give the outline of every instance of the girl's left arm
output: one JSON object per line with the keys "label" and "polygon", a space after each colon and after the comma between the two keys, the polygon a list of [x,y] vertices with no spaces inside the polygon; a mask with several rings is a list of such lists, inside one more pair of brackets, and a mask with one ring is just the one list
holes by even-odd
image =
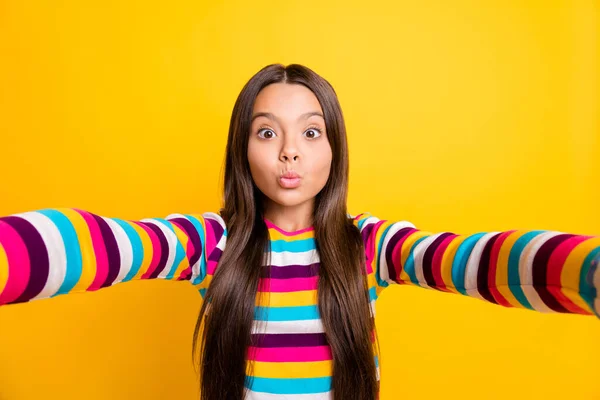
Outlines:
{"label": "girl's left arm", "polygon": [[454,234],[450,232],[432,233],[419,230],[407,221],[393,222],[378,219],[368,214],[360,214],[354,218],[354,223],[360,230],[365,246],[370,288],[378,293],[390,284],[409,284],[451,293],[458,293],[507,307],[518,307],[544,312],[571,313],[600,316],[600,300],[597,295],[600,284],[600,236],[587,236],[542,230],[531,231],[515,230],[500,232],[486,232],[467,235]]}

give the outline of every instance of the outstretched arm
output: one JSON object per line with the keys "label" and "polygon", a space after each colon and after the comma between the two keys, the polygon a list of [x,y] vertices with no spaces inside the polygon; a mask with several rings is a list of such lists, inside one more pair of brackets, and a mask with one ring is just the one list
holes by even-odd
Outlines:
{"label": "outstretched arm", "polygon": [[0,217],[0,305],[23,302],[56,296],[61,294],[93,291],[122,282],[139,279],[152,279],[189,280],[204,295],[219,257],[225,245],[226,232],[223,221],[219,215],[211,213],[192,215],[172,214],[165,219],[153,218],[134,221],[103,217],[82,210],[66,209],[47,209]]}
{"label": "outstretched arm", "polygon": [[378,293],[390,284],[410,284],[452,293],[458,293],[507,307],[517,307],[546,312],[571,313],[600,316],[600,301],[597,296],[600,285],[600,237],[541,230],[533,231],[513,230],[501,232],[487,232],[468,235],[460,235],[449,232],[433,233],[422,231],[407,221],[393,222],[378,219],[368,214],[360,214],[354,218],[354,222],[361,232],[367,255],[367,268],[373,277],[372,285]]}

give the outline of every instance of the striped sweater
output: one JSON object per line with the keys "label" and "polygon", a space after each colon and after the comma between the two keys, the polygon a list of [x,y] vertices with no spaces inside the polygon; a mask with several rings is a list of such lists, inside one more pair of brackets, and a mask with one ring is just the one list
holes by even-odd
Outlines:
{"label": "striped sweater", "polygon": [[[390,284],[407,284],[470,296],[507,307],[517,307],[546,312],[573,313],[600,316],[600,302],[597,293],[600,282],[600,237],[569,234],[551,231],[523,231],[517,230],[460,235],[448,232],[434,233],[422,231],[407,221],[393,222],[378,219],[366,213],[351,218],[361,233],[365,245],[367,275],[371,309],[375,314],[375,302],[382,290]],[[189,280],[204,297],[226,244],[227,230],[222,217],[213,213],[191,215],[173,214],[164,219],[152,218],[134,221],[103,217],[79,209],[45,209],[0,218],[0,305],[24,302],[63,294],[90,291],[136,279],[152,279]],[[317,290],[320,263],[312,227],[294,232],[285,232],[266,219],[271,247],[269,275],[263,275],[259,283],[251,344],[247,352],[249,362],[246,400],[299,399],[321,400],[331,398],[332,357],[317,306]],[[377,374],[379,379],[378,355],[373,345]]]}

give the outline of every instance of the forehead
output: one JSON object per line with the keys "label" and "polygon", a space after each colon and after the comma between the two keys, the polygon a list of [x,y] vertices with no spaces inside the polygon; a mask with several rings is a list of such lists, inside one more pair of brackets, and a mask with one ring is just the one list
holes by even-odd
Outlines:
{"label": "forehead", "polygon": [[305,86],[298,84],[276,83],[267,86],[260,91],[254,103],[253,112],[268,112],[284,118],[289,117],[289,118],[310,112],[317,111],[323,113],[319,101],[313,92]]}

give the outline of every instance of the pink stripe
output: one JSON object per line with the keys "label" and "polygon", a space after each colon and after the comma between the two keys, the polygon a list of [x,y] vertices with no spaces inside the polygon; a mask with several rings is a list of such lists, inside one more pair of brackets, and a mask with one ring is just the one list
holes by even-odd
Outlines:
{"label": "pink stripe", "polygon": [[100,289],[103,282],[105,282],[108,275],[108,260],[104,241],[99,226],[91,214],[85,210],[73,209],[82,216],[86,223],[90,232],[96,260],[96,271],[93,282],[90,285],[86,290],[91,291]]}
{"label": "pink stripe", "polygon": [[7,223],[0,221],[0,241],[6,253],[8,264],[8,279],[5,287],[0,296],[0,304],[8,304],[15,300],[23,293],[27,286],[31,271],[30,261],[26,245],[16,230],[15,230]]}
{"label": "pink stripe", "polygon": [[[554,249],[548,261],[547,281],[550,291],[560,303],[560,304],[573,313],[584,313],[588,312],[577,305],[567,297],[564,294],[561,290],[552,289],[553,286],[560,288],[561,286],[561,276],[565,262],[570,253],[576,246],[592,237],[593,236],[575,236],[566,240]],[[581,271],[582,265],[576,265],[575,267]]]}
{"label": "pink stripe", "polygon": [[[148,269],[141,277],[141,279],[148,279],[158,266],[160,260],[161,254],[161,248],[159,240],[156,234],[148,227],[144,223],[137,221],[131,221],[139,226],[147,233],[151,240],[153,253],[152,258],[150,265]],[[145,252],[149,249],[145,249],[144,248]]]}
{"label": "pink stripe", "polygon": [[250,346],[247,351],[248,359],[251,360],[265,362],[302,362],[321,361],[332,360],[331,348],[327,346],[301,347],[289,347],[267,348],[262,348]]}
{"label": "pink stripe", "polygon": [[299,230],[292,232],[288,232],[280,228],[270,221],[265,218],[263,218],[268,228],[271,228],[276,230],[284,235],[289,236],[297,235],[314,230],[314,227],[309,227]]}
{"label": "pink stripe", "polygon": [[318,275],[313,277],[303,278],[275,279],[276,278],[260,278],[259,285],[258,292],[289,292],[311,290],[316,290],[318,286]]}

